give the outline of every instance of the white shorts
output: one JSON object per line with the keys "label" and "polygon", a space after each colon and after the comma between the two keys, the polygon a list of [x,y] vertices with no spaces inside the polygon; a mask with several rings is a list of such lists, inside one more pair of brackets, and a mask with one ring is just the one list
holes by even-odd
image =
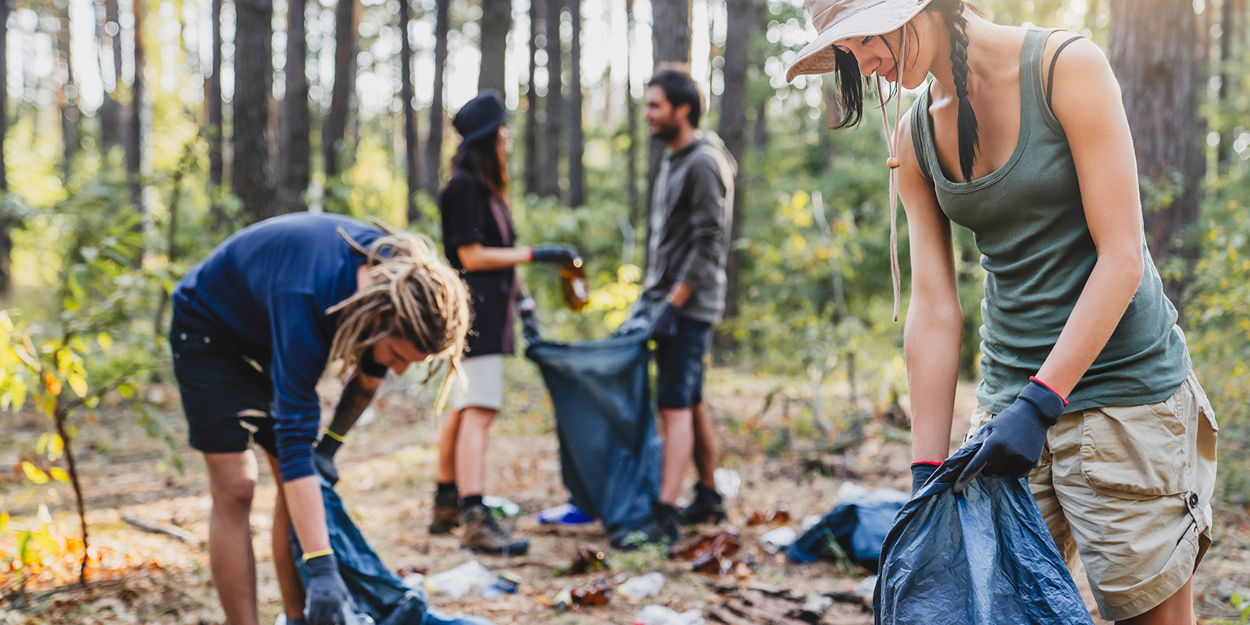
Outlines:
{"label": "white shorts", "polygon": [[453,383],[452,410],[459,411],[468,407],[482,408],[498,411],[502,408],[503,388],[503,374],[504,358],[502,354],[489,354],[467,358],[461,362],[460,367],[464,384]]}

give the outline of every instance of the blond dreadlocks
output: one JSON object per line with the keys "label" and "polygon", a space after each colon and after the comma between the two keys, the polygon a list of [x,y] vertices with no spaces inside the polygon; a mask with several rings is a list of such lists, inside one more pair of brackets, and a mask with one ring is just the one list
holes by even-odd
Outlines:
{"label": "blond dreadlocks", "polygon": [[345,300],[328,309],[327,314],[338,314],[339,318],[328,361],[338,361],[344,374],[354,370],[365,351],[387,336],[399,336],[409,341],[420,351],[430,355],[432,362],[427,381],[446,365],[449,373],[439,394],[438,405],[442,405],[450,388],[449,383],[458,371],[458,363],[465,347],[465,338],[471,323],[467,288],[458,273],[445,262],[427,239],[412,234],[393,231],[381,223],[375,222],[386,234],[375,241],[367,250],[353,240],[340,228],[339,233],[349,244],[366,256],[370,283]]}

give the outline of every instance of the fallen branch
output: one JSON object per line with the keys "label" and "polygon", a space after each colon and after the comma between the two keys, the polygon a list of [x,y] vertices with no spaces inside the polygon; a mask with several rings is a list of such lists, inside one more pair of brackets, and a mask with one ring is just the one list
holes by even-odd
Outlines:
{"label": "fallen branch", "polygon": [[201,542],[197,536],[181,528],[174,526],[157,524],[146,521],[130,515],[123,515],[122,520],[128,524],[133,526],[142,531],[148,533],[163,535],[186,544],[198,544]]}

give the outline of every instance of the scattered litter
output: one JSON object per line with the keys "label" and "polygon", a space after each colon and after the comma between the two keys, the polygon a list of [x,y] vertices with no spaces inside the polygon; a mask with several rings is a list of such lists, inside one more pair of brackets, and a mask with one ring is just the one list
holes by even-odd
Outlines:
{"label": "scattered litter", "polygon": [[841,502],[860,497],[869,493],[868,489],[853,481],[845,481],[840,485],[836,496],[837,500]]}
{"label": "scattered litter", "polygon": [[740,539],[738,534],[734,531],[726,529],[716,529],[679,543],[670,548],[669,555],[670,559],[686,561],[692,561],[709,554],[719,557],[730,557],[736,554],[740,548]]}
{"label": "scattered litter", "polygon": [[842,500],[816,524],[806,530],[787,549],[787,557],[793,563],[808,563],[823,559],[838,561],[848,560],[872,572],[876,571],[883,544],[898,512],[909,499],[909,494],[893,489],[878,489],[868,492],[848,481],[839,491],[855,494]]}
{"label": "scattered litter", "polygon": [[769,525],[774,527],[788,524],[791,520],[791,514],[786,504],[782,503],[777,505],[774,509],[766,511],[756,511],[751,514],[747,522],[749,526]]}
{"label": "scattered litter", "polygon": [[591,584],[578,587],[573,589],[570,594],[573,604],[579,606],[594,607],[603,606],[610,602],[612,594],[612,590],[605,580],[599,580]]}
{"label": "scattered litter", "polygon": [[823,517],[820,515],[807,515],[802,520],[800,526],[802,532],[805,532],[820,522]]}
{"label": "scattered litter", "polygon": [[782,526],[769,531],[760,536],[760,542],[764,549],[770,554],[774,554],[790,546],[796,540],[798,533],[792,527]]}
{"label": "scattered litter", "polygon": [[648,605],[638,612],[634,619],[633,625],[704,625],[705,621],[701,613],[697,609],[679,613],[667,607],[656,605]]}
{"label": "scattered litter", "polygon": [[572,605],[571,587],[566,587],[559,592],[552,601],[552,606],[559,611],[564,611],[569,609]]}
{"label": "scattered litter", "polygon": [[425,574],[417,573],[411,573],[401,578],[401,583],[407,588],[412,589],[416,589],[424,587]]}
{"label": "scattered litter", "polygon": [[665,578],[663,574],[658,572],[652,572],[642,575],[633,577],[617,587],[617,593],[626,599],[637,600],[657,595],[665,584]]}
{"label": "scattered litter", "polygon": [[878,579],[878,575],[871,575],[858,582],[854,589],[855,594],[867,602],[872,602]]}
{"label": "scattered litter", "polygon": [[538,515],[538,520],[540,524],[578,525],[592,523],[594,518],[576,506],[570,503],[565,503],[542,511]]}
{"label": "scattered litter", "polygon": [[484,566],[475,560],[466,563],[447,571],[426,578],[425,583],[426,590],[432,594],[441,594],[457,599],[463,598],[471,592],[486,588],[494,584],[496,577]]}
{"label": "scattered litter", "polygon": [[505,498],[487,495],[482,498],[482,503],[490,509],[493,515],[497,518],[511,518],[520,515],[520,506],[517,504]]}
{"label": "scattered litter", "polygon": [[724,498],[732,498],[737,495],[741,487],[742,481],[737,471],[723,467],[714,470],[714,480],[718,491]]}
{"label": "scattered litter", "polygon": [[578,575],[593,571],[608,570],[610,566],[606,558],[606,554],[596,546],[592,544],[583,544],[578,547],[577,551],[569,565],[557,570],[557,575],[561,576],[572,575]]}

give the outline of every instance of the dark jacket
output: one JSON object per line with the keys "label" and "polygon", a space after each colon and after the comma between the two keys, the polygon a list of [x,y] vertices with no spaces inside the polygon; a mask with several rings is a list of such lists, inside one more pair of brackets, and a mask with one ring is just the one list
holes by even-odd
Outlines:
{"label": "dark jacket", "polygon": [[725,269],[733,207],[734,180],[737,164],[720,139],[713,133],[707,132],[700,135],[689,145],[675,152],[665,150],[653,193],[650,220],[651,233],[648,248],[648,265],[644,282],[647,298],[662,298],[677,281],[688,284],[694,293],[681,311],[681,316],[711,323],[718,321],[723,313],[726,288]]}

